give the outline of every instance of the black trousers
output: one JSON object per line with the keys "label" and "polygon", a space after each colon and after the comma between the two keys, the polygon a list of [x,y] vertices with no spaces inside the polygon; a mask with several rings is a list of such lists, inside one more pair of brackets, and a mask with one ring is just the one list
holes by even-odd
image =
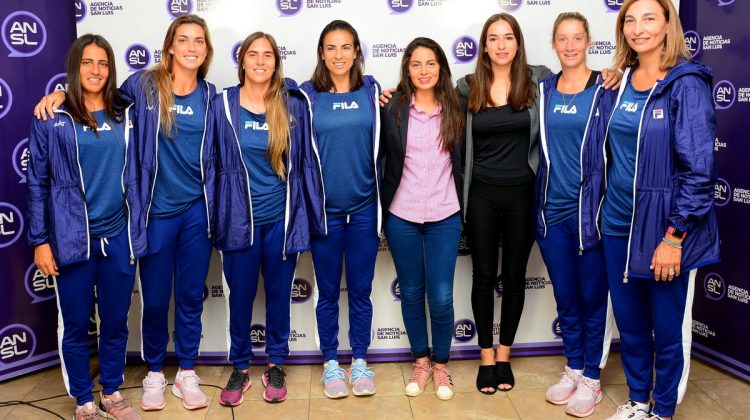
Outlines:
{"label": "black trousers", "polygon": [[525,297],[525,274],[530,251],[534,241],[534,182],[529,182],[521,185],[501,186],[486,183],[473,179],[468,197],[467,232],[472,259],[473,279],[471,298],[473,313],[477,328],[479,346],[484,349],[493,347],[494,292],[497,276],[498,258],[498,249],[502,242],[501,280],[503,285],[500,324],[500,344],[506,346],[513,344],[523,308]]}

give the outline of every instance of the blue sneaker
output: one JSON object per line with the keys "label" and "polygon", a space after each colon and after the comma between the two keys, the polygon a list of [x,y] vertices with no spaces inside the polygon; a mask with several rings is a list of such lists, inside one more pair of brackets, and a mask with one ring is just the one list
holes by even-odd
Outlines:
{"label": "blue sneaker", "polygon": [[324,394],[326,397],[334,399],[346,397],[348,394],[348,388],[345,379],[346,375],[345,371],[341,368],[336,360],[329,360],[324,367],[323,376],[321,380],[324,386]]}
{"label": "blue sneaker", "polygon": [[366,396],[375,394],[374,374],[367,366],[365,360],[360,358],[355,360],[347,371],[348,375],[349,383],[352,384],[352,393],[356,396]]}

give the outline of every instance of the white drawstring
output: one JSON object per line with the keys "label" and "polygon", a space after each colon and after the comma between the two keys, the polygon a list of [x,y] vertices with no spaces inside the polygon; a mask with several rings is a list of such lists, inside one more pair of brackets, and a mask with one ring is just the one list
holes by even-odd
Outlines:
{"label": "white drawstring", "polygon": [[346,224],[348,225],[350,221],[350,215],[347,215],[346,218]]}
{"label": "white drawstring", "polygon": [[106,238],[100,238],[101,250],[104,257],[108,257],[107,256],[105,249],[105,244],[109,245],[108,244],[108,239]]}

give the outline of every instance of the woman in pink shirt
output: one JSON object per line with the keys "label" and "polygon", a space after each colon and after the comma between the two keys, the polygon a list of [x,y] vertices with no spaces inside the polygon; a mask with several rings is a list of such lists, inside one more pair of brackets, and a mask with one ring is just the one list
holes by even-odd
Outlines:
{"label": "woman in pink shirt", "polygon": [[[461,181],[461,144],[463,140],[465,107],[452,87],[451,72],[445,54],[436,42],[427,38],[416,38],[407,47],[402,58],[400,81],[393,99],[382,111],[381,147],[385,160],[382,200],[385,217],[384,228],[399,279],[402,313],[412,352],[416,360],[413,373],[405,391],[410,397],[421,394],[430,377],[434,377],[436,396],[443,401],[453,397],[453,385],[447,365],[454,324],[453,295],[453,280],[461,228],[460,211]],[[425,309],[425,294],[429,305],[432,342],[432,351],[429,346]]]}

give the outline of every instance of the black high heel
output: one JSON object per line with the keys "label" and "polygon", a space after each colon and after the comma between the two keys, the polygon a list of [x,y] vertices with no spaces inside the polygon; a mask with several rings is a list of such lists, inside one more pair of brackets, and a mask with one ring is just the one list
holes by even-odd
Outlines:
{"label": "black high heel", "polygon": [[[496,361],[495,370],[496,370],[495,374],[497,379],[496,386],[497,389],[504,392],[511,390],[515,386],[515,381],[513,373],[510,362]],[[507,389],[500,388],[499,384],[500,385],[505,384],[512,386]]]}
{"label": "black high heel", "polygon": [[[485,366],[479,366],[476,381],[476,386],[478,390],[482,393],[486,395],[491,395],[495,394],[497,390],[497,386],[496,367],[493,365]],[[483,390],[485,388],[491,388],[491,391],[487,391]]]}

